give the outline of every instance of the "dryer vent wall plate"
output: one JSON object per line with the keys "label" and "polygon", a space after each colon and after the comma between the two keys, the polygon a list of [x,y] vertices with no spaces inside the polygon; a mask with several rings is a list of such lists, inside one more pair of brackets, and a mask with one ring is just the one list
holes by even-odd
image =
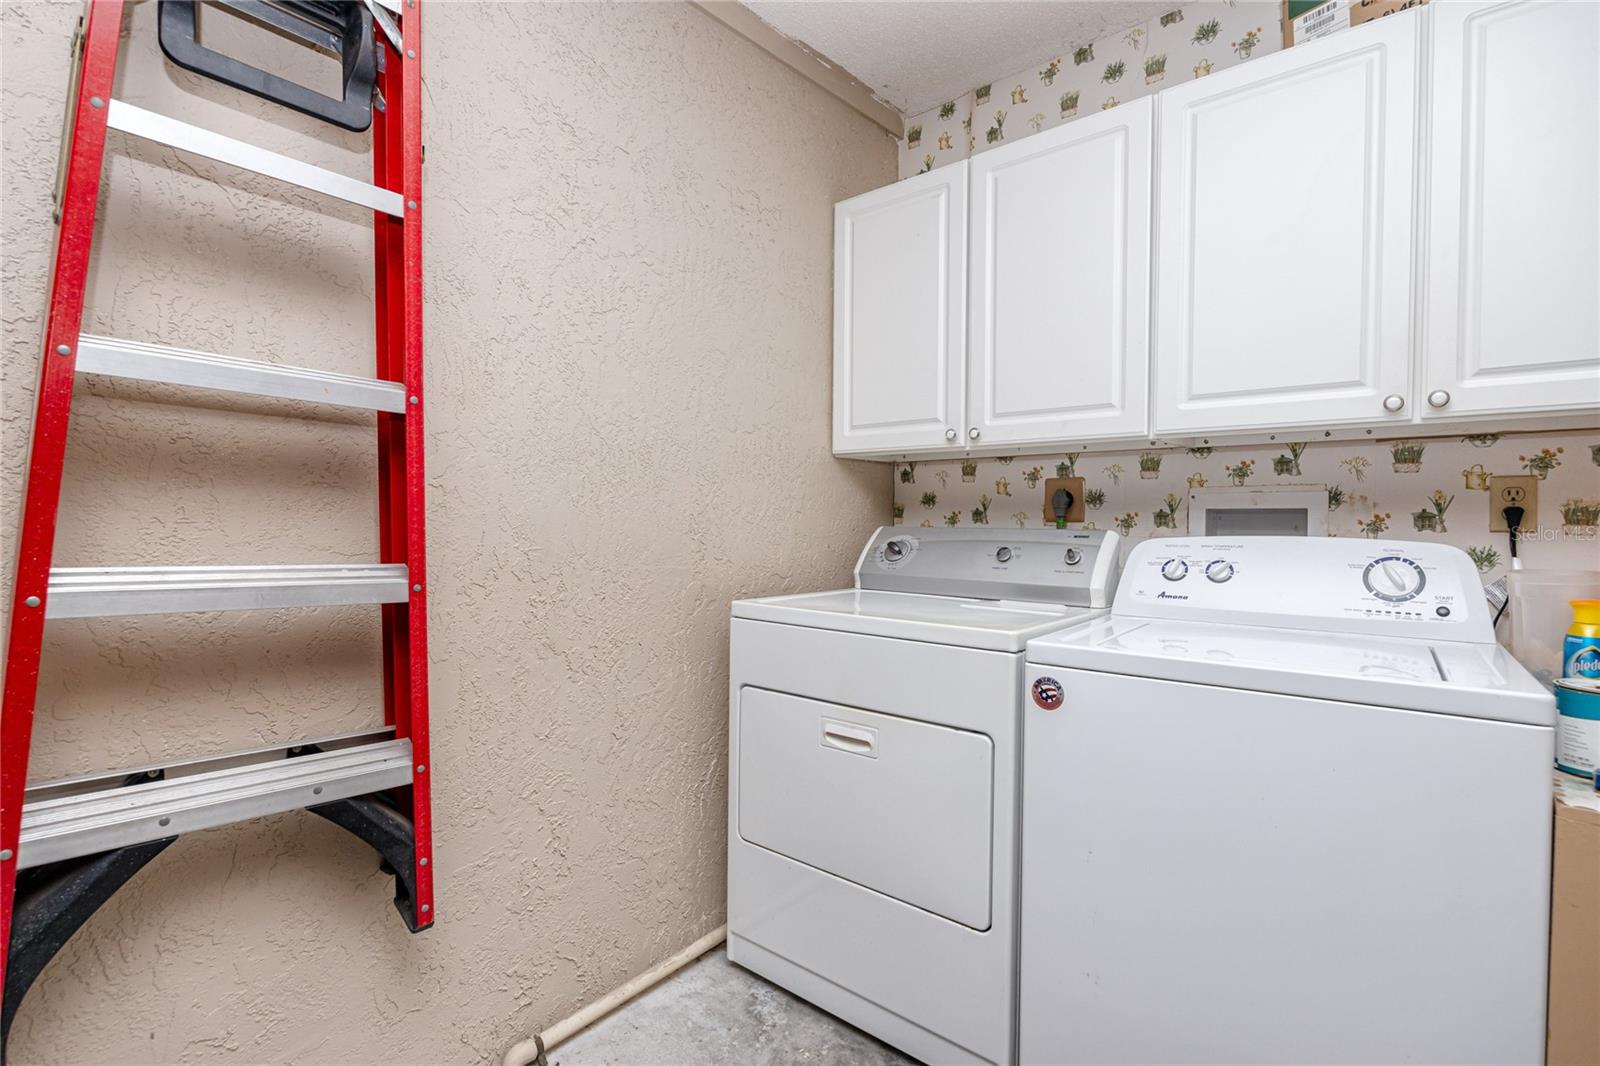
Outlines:
{"label": "dryer vent wall plate", "polygon": [[1066,519],[1067,523],[1083,523],[1086,519],[1084,496],[1085,490],[1085,479],[1081,477],[1058,477],[1045,479],[1043,493],[1043,517],[1046,525],[1054,526],[1056,519],[1053,503],[1055,492],[1059,489],[1065,489],[1071,496],[1071,502],[1067,510]]}

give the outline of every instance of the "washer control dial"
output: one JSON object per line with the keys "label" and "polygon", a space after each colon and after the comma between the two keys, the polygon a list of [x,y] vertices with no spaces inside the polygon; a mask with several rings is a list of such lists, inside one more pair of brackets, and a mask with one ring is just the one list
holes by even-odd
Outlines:
{"label": "washer control dial", "polygon": [[1363,574],[1364,587],[1375,597],[1386,602],[1397,603],[1409,601],[1417,596],[1427,584],[1423,568],[1414,560],[1401,556],[1386,556],[1377,559],[1368,564]]}
{"label": "washer control dial", "polygon": [[1080,549],[1070,547],[1065,550],[1064,557],[1064,561],[1067,565],[1072,566],[1078,565],[1082,560],[1082,554]]}
{"label": "washer control dial", "polygon": [[1169,581],[1177,581],[1183,579],[1188,574],[1188,564],[1183,559],[1172,558],[1165,561],[1161,566],[1161,576]]}
{"label": "washer control dial", "polygon": [[1206,578],[1215,583],[1224,583],[1230,580],[1234,575],[1234,567],[1232,563],[1225,560],[1218,559],[1212,561],[1207,564],[1204,571]]}

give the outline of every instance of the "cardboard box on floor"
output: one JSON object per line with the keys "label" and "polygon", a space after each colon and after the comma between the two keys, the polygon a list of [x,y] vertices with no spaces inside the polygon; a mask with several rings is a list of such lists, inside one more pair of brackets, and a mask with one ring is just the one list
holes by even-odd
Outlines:
{"label": "cardboard box on floor", "polygon": [[1380,17],[1425,4],[1428,0],[1281,0],[1281,26],[1285,48],[1356,26]]}
{"label": "cardboard box on floor", "polygon": [[1600,798],[1590,782],[1558,772],[1554,824],[1551,940],[1547,1056],[1548,1066],[1576,1066],[1600,1063]]}

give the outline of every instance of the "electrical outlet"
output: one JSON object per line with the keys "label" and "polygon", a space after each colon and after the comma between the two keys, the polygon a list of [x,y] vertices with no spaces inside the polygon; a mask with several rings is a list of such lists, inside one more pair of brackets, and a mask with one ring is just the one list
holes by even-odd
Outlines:
{"label": "electrical outlet", "polygon": [[1531,475],[1491,475],[1489,483],[1489,531],[1494,532],[1509,532],[1503,511],[1506,506],[1521,506],[1525,512],[1520,528],[1524,532],[1532,530],[1537,525],[1537,487],[1540,479]]}
{"label": "electrical outlet", "polygon": [[1043,515],[1046,526],[1054,526],[1056,521],[1052,500],[1057,489],[1064,489],[1071,494],[1072,500],[1067,511],[1067,521],[1072,524],[1085,522],[1084,481],[1083,477],[1067,477],[1065,478],[1049,478],[1044,481],[1044,498]]}

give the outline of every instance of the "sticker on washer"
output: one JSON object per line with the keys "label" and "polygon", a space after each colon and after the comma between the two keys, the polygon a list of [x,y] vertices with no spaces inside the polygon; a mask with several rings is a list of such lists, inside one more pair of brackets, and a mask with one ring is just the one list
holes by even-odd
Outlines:
{"label": "sticker on washer", "polygon": [[1033,701],[1040,708],[1049,711],[1057,709],[1062,705],[1064,698],[1064,693],[1061,683],[1052,677],[1044,676],[1035,680],[1031,689]]}

